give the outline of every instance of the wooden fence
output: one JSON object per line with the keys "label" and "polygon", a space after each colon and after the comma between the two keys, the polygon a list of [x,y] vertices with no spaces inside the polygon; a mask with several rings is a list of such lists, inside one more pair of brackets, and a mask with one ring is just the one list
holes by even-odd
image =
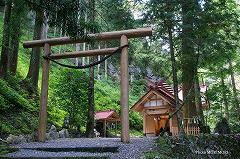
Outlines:
{"label": "wooden fence", "polygon": [[187,135],[191,135],[198,136],[200,133],[200,128],[198,127],[185,127],[185,131]]}
{"label": "wooden fence", "polygon": [[[198,127],[193,126],[195,127],[191,126],[193,127],[188,127],[188,126],[184,128],[185,132],[187,135],[191,135],[198,136],[200,133],[200,128]],[[179,132],[178,129],[178,127],[172,127],[171,131],[172,129],[172,134],[173,136],[177,136]]]}
{"label": "wooden fence", "polygon": [[179,132],[178,129],[178,127],[172,127],[171,131],[172,129],[172,136],[177,136]]}

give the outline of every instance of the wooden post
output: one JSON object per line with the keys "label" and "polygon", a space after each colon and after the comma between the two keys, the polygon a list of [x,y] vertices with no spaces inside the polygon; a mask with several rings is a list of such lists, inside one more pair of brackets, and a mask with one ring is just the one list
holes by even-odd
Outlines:
{"label": "wooden post", "polygon": [[115,121],[115,136],[117,136],[117,121]]}
{"label": "wooden post", "polygon": [[143,135],[146,136],[146,118],[145,109],[143,112]]}
{"label": "wooden post", "polygon": [[[129,88],[128,69],[128,48],[126,47],[122,49],[121,56],[120,68],[121,72],[121,79],[120,83],[121,95],[121,102],[120,100],[121,106],[121,141],[124,143],[129,143],[130,139],[129,132],[129,109],[128,105],[129,97]],[[124,35],[122,35],[121,38],[121,46],[127,45],[128,43],[128,38]]]}
{"label": "wooden post", "polygon": [[[46,132],[47,116],[47,112],[48,94],[48,87],[49,73],[50,61],[47,59],[43,59],[42,72],[42,84],[41,89],[40,106],[39,120],[38,135],[38,141],[43,142],[46,140]],[[45,56],[50,54],[51,50],[50,46],[47,42],[44,46],[44,54]]]}
{"label": "wooden post", "polygon": [[172,133],[173,129],[172,128],[172,118],[170,118],[169,121],[170,132]]}
{"label": "wooden post", "polygon": [[106,120],[104,120],[103,123],[103,137],[106,137]]}

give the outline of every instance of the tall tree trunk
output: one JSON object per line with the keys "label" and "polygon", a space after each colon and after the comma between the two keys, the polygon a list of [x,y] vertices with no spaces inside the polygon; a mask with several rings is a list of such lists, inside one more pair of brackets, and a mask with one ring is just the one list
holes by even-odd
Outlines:
{"label": "tall tree trunk", "polygon": [[[105,60],[104,65],[104,66],[105,79],[107,79],[108,68],[108,64],[107,60]],[[105,48],[107,48],[107,44],[105,42]],[[106,56],[105,55],[105,57],[106,57]]]}
{"label": "tall tree trunk", "polygon": [[[62,44],[61,46],[60,44],[58,53],[60,54],[62,50]],[[62,28],[60,28],[60,37],[62,37],[63,33]]]}
{"label": "tall tree trunk", "polygon": [[226,86],[224,80],[224,76],[222,72],[221,75],[221,82],[222,92],[222,96],[224,108],[224,117],[228,120],[229,119],[229,115],[228,102],[226,94]]}
{"label": "tall tree trunk", "polygon": [[196,109],[198,117],[199,127],[201,130],[201,132],[205,132],[206,131],[205,128],[205,123],[203,111],[201,97],[200,87],[199,78],[197,74],[195,77],[195,87],[194,85],[195,91],[195,95]]}
{"label": "tall tree trunk", "polygon": [[[87,22],[87,14],[86,10],[83,14],[84,18],[84,21]],[[85,65],[86,63],[86,57],[82,57],[82,65]],[[87,50],[86,49],[86,43],[83,43],[83,51]],[[86,34],[86,28],[84,28],[84,34]],[[88,49],[89,51],[89,48]]]}
{"label": "tall tree trunk", "polygon": [[[101,80],[101,75],[100,70],[101,72],[100,68],[101,70],[101,64],[98,64],[97,67],[97,79],[100,80]],[[101,57],[99,54],[97,57],[98,62],[99,60],[100,62]],[[101,46],[99,42],[98,50],[99,49],[101,49]]]}
{"label": "tall tree trunk", "polygon": [[104,64],[104,68],[105,72],[104,70],[105,75],[105,79],[107,79],[108,75],[107,77],[108,73],[108,63],[106,59]]}
{"label": "tall tree trunk", "polygon": [[[86,128],[86,136],[91,138],[94,137],[94,107],[94,67],[90,67],[89,70],[90,74],[89,87],[89,99],[88,116]],[[95,20],[95,0],[89,0],[89,5],[91,9],[90,18],[90,22],[94,22]],[[93,61],[93,58],[91,58],[91,61]]]}
{"label": "tall tree trunk", "polygon": [[[174,93],[175,103],[176,109],[181,109],[179,101],[178,92],[178,84],[177,71],[175,55],[174,50],[174,42],[173,42],[171,22],[168,23],[170,23],[168,27],[168,32],[169,40],[170,50],[172,66],[173,83],[174,87]],[[176,115],[177,117],[179,133],[179,136],[182,138],[184,135],[185,134],[184,129],[182,122],[183,121],[182,117],[182,113],[181,110],[179,110]]]}
{"label": "tall tree trunk", "polygon": [[[39,74],[40,58],[41,52],[41,48],[37,47],[36,47],[32,49],[32,53],[31,54],[29,70],[27,75],[26,80],[29,80],[32,84],[32,90],[30,91],[37,92],[38,84]],[[36,15],[35,22],[34,31],[33,40],[37,40],[41,39],[42,35],[43,26],[44,18],[44,13],[41,11],[36,11]]]}
{"label": "tall tree trunk", "polygon": [[231,77],[231,82],[233,93],[233,102],[234,106],[237,111],[238,117],[240,121],[240,109],[238,97],[236,86],[236,84],[234,74],[234,70],[233,68],[231,59],[229,57],[228,61],[229,65],[229,69]]}
{"label": "tall tree trunk", "polygon": [[43,22],[44,26],[43,24],[42,35],[42,39],[47,39],[48,37],[48,29],[49,31],[48,18],[46,12],[44,12],[44,17]]}
{"label": "tall tree trunk", "polygon": [[0,76],[4,78],[6,78],[8,70],[8,59],[9,49],[10,31],[10,22],[11,16],[12,4],[12,0],[6,0],[5,4],[4,15],[4,24],[3,29],[2,46],[1,56],[0,67]]}
{"label": "tall tree trunk", "polygon": [[[82,65],[85,65],[86,61],[85,63],[85,57],[82,57]],[[86,43],[83,43],[83,51],[87,50],[86,49]]]}
{"label": "tall tree trunk", "polygon": [[14,38],[12,38],[10,43],[11,47],[12,50],[10,55],[9,58],[9,70],[12,75],[16,75],[17,66],[18,58],[19,47],[20,37],[20,23],[19,21],[19,26],[16,26],[14,30],[15,35]]}
{"label": "tall tree trunk", "polygon": [[90,138],[93,138],[94,136],[94,67],[90,67],[89,72],[90,72],[89,89],[89,95],[88,100],[89,98],[88,116],[87,121],[86,132],[86,136]]}
{"label": "tall tree trunk", "polygon": [[21,14],[24,12],[24,8],[22,7],[20,8],[18,3],[16,3],[13,8],[12,11],[11,29],[11,33],[10,48],[12,49],[10,53],[9,51],[9,70],[12,75],[16,75],[18,55],[19,49],[19,45],[21,33],[21,29],[22,17],[20,16],[24,16]]}
{"label": "tall tree trunk", "polygon": [[192,0],[188,0],[186,1],[182,1],[182,16],[183,20],[182,37],[182,55],[181,59],[182,71],[183,93],[184,103],[184,117],[187,118],[191,118],[197,115],[195,103],[194,81],[195,72],[195,68],[196,61],[195,63],[194,45],[192,41],[193,39],[193,21],[194,1]]}
{"label": "tall tree trunk", "polygon": [[[77,66],[81,65],[79,64],[81,63],[79,58],[75,58],[75,65]],[[78,43],[76,45],[76,50],[77,52],[81,50],[81,45],[82,44]]]}

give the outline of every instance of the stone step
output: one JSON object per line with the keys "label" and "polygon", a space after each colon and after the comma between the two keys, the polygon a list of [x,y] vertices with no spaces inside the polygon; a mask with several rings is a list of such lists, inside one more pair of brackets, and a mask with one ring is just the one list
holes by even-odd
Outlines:
{"label": "stone step", "polygon": [[101,147],[98,146],[94,147],[44,147],[28,148],[23,148],[21,149],[32,150],[42,151],[53,152],[83,152],[100,153],[106,152],[117,153],[118,151],[118,146],[107,146]]}
{"label": "stone step", "polygon": [[104,152],[100,153],[96,152],[92,153],[88,152],[77,152],[71,151],[67,152],[61,151],[57,152],[41,151],[25,149],[20,149],[19,151],[7,154],[3,156],[0,156],[0,159],[110,159],[110,156],[114,153],[108,152]]}
{"label": "stone step", "polygon": [[109,159],[111,158],[107,156],[105,157],[93,156],[89,156],[73,157],[8,157],[0,156],[1,159]]}
{"label": "stone step", "polygon": [[30,148],[30,147],[19,148],[19,151],[14,152],[7,154],[4,156],[0,156],[0,159],[18,159],[16,158],[23,159],[42,159],[40,158],[47,159],[98,159],[109,159],[112,154],[120,152],[118,150],[118,146],[102,146],[104,147],[96,146],[92,146],[90,147],[34,147]]}

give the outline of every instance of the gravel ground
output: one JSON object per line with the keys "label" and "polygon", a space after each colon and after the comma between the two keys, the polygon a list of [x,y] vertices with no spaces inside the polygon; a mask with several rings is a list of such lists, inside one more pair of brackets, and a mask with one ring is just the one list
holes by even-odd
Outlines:
{"label": "gravel ground", "polygon": [[[37,143],[39,142],[28,143],[17,145],[14,146],[21,149],[20,150],[20,151],[8,154],[5,156],[14,157],[66,157],[89,156],[111,156],[112,159],[129,159],[127,158],[135,159],[139,159],[143,152],[146,151],[150,150],[155,147],[154,141],[156,138],[143,137],[145,138],[131,138],[131,140],[129,144],[124,144],[121,142],[119,138],[95,138],[91,139],[85,138],[65,139],[61,139],[52,141],[48,141],[45,143]],[[79,152],[50,152],[25,149],[23,148],[52,148],[83,147],[109,147],[117,146],[119,151],[118,153],[99,153]]]}
{"label": "gravel ground", "polygon": [[142,157],[143,152],[153,149],[155,145],[154,142],[156,138],[152,138],[147,137],[143,138],[132,138],[130,143],[128,144],[126,144],[120,143],[119,149],[119,153],[118,154],[114,154],[110,157],[113,159],[139,159],[141,155]]}

